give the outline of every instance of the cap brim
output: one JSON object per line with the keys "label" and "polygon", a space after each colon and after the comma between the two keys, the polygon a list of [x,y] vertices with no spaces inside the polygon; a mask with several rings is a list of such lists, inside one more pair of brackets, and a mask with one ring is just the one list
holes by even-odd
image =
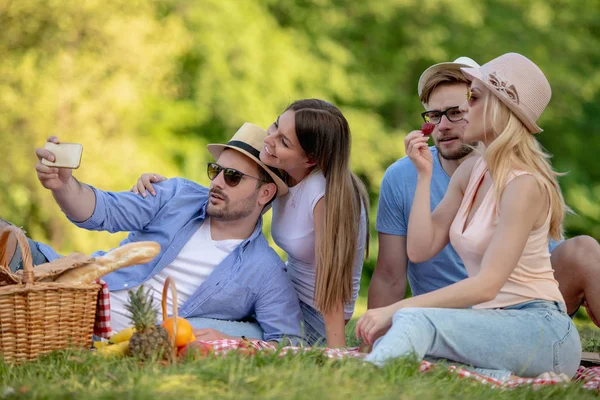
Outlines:
{"label": "cap brim", "polygon": [[429,80],[434,75],[440,71],[445,70],[453,70],[458,71],[465,67],[471,67],[470,65],[461,63],[451,62],[443,62],[432,66],[425,70],[421,75],[418,82],[418,93],[419,97],[420,97],[426,84]]}
{"label": "cap brim", "polygon": [[269,169],[263,162],[258,159],[253,155],[243,149],[233,146],[221,144],[208,144],[207,148],[209,152],[216,161],[225,149],[231,149],[237,151],[246,156],[250,158],[254,161],[269,174],[274,181],[277,187],[277,197],[287,194],[289,190],[289,188],[285,182]]}

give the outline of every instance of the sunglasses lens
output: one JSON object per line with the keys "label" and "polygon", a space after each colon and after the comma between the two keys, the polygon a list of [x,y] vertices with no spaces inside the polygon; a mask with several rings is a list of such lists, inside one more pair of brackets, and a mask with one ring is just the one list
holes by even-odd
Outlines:
{"label": "sunglasses lens", "polygon": [[214,163],[209,163],[207,167],[207,174],[208,176],[211,181],[215,179],[219,173],[220,173],[221,169],[219,165]]}
{"label": "sunglasses lens", "polygon": [[224,179],[227,185],[233,187],[237,186],[240,182],[243,176],[240,172],[233,169],[224,169]]}
{"label": "sunglasses lens", "polygon": [[238,185],[243,177],[243,174],[235,169],[229,168],[224,169],[219,165],[215,163],[209,163],[207,168],[207,172],[208,176],[211,181],[217,177],[222,170],[225,183],[229,186],[233,187]]}

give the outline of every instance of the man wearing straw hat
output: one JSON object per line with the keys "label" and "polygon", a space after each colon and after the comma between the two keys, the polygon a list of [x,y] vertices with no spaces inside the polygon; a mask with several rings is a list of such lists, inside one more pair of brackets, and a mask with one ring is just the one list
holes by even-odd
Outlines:
{"label": "man wearing straw hat", "polygon": [[[413,263],[408,259],[406,251],[406,237],[408,221],[416,186],[417,172],[410,160],[406,157],[388,167],[381,186],[376,227],[379,234],[379,251],[377,263],[369,290],[368,308],[380,308],[404,299],[407,279],[413,295],[424,294],[452,284],[468,276],[461,260],[450,244],[433,258],[424,263]],[[434,209],[444,196],[452,175],[463,161],[470,157],[476,143],[466,143],[462,140],[465,123],[458,107],[466,101],[468,82],[459,69],[463,67],[479,67],[478,63],[467,57],[460,57],[454,61],[433,65],[424,71],[418,82],[418,95],[425,109],[422,116],[425,121],[436,125],[432,135],[434,144],[431,148],[434,160],[431,188],[431,205]],[[600,315],[600,245],[591,237],[579,236],[558,243],[550,241],[551,260],[560,289],[566,303],[568,314],[573,315],[583,303],[596,325],[600,326],[594,315]]]}
{"label": "man wearing straw hat", "polygon": [[[70,169],[48,167],[41,163],[41,159],[54,160],[52,153],[42,148],[35,150],[39,160],[36,169],[41,184],[51,191],[59,206],[71,221],[86,230],[129,231],[129,236],[121,244],[140,241],[155,241],[161,245],[161,253],[149,263],[118,270],[103,277],[111,291],[111,323],[117,331],[130,324],[124,305],[127,301],[127,291],[142,284],[151,291],[156,304],[160,304],[163,284],[168,275],[176,281],[179,316],[186,317],[195,328],[204,328],[195,331],[198,339],[208,340],[244,336],[278,342],[285,338],[296,342],[301,336],[301,314],[296,293],[287,276],[284,264],[262,234],[262,215],[275,197],[287,193],[288,189],[277,170],[269,168],[260,161],[259,156],[266,130],[246,122],[227,144],[209,144],[207,148],[216,161],[208,164],[207,171],[211,184],[209,188],[181,178],[170,179],[156,186],[156,195],[145,198],[130,192],[106,192],[76,181]],[[39,250],[49,262],[59,257],[50,247],[35,242],[34,250]],[[53,137],[48,140],[58,144],[58,138]],[[255,323],[241,322],[256,319]]]}

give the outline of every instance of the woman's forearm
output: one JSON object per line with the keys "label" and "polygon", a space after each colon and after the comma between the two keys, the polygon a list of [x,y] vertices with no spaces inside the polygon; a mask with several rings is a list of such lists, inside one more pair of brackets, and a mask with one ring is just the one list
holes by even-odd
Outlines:
{"label": "woman's forearm", "polygon": [[345,322],[343,302],[339,302],[338,306],[328,312],[322,314],[324,320],[326,333],[327,347],[331,348],[344,347],[346,346],[345,335]]}
{"label": "woman's forearm", "polygon": [[431,210],[430,199],[430,193],[431,175],[427,176],[423,176],[419,175],[409,219],[407,235],[407,253],[410,260],[414,262],[424,261],[430,258],[431,245],[434,241],[434,227]]}
{"label": "woman's forearm", "polygon": [[404,308],[467,308],[494,299],[498,292],[490,285],[486,285],[481,279],[477,277],[468,278],[453,284],[437,290],[400,301],[392,305],[395,311]]}

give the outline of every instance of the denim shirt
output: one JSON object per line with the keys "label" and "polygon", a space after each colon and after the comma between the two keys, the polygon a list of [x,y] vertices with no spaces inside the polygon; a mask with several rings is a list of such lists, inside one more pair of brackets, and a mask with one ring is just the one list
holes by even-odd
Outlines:
{"label": "denim shirt", "polygon": [[[254,315],[264,332],[264,340],[281,340],[284,336],[294,341],[301,336],[301,314],[297,295],[286,273],[285,265],[268,243],[262,232],[262,218],[259,219],[253,233],[222,261],[208,277],[178,310],[181,317],[201,317],[228,320],[243,320]],[[121,244],[142,241],[154,241],[160,243],[161,251],[151,262],[117,270],[103,277],[111,291],[134,288],[150,279],[173,261],[191,237],[205,220],[209,189],[188,180],[175,177],[155,185],[156,195],[144,198],[131,192],[105,192],[92,187],[96,196],[96,205],[92,216],[86,221],[75,224],[83,229],[114,232],[130,231],[130,235]],[[49,260],[58,258],[44,248],[40,248]],[[98,251],[92,256],[101,256],[105,251]]]}

